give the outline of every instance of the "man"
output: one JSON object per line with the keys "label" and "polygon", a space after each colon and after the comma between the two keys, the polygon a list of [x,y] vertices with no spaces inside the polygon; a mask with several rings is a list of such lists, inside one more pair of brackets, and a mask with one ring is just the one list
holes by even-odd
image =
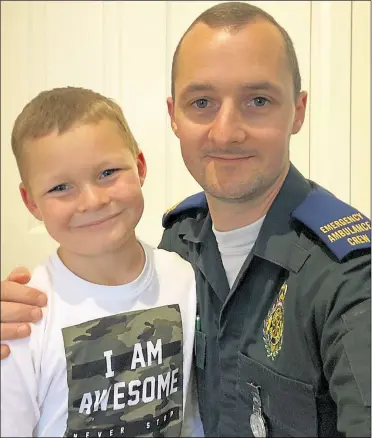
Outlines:
{"label": "man", "polygon": [[[205,191],[189,198],[167,213],[163,219],[165,230],[160,247],[177,252],[192,264],[196,274],[199,313],[196,321],[195,358],[201,414],[206,436],[370,436],[370,221],[360,213],[301,175],[289,161],[289,143],[291,135],[300,131],[305,115],[307,94],[301,90],[301,80],[295,52],[288,34],[265,11],[245,3],[227,2],[211,8],[199,16],[185,33],[175,53],[172,68],[172,97],[167,100],[173,130],[180,140],[183,158],[189,171]],[[15,321],[29,321],[26,307],[20,308],[16,302],[37,306],[37,292],[16,284],[17,272],[3,286],[3,303],[2,320],[14,325],[4,325],[4,338],[17,337]],[[25,273],[18,275],[20,283],[28,281]]]}

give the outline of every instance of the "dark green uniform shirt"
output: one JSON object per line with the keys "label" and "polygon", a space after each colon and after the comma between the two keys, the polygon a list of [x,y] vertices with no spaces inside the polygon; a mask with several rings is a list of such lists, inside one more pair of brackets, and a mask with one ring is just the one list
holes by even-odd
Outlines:
{"label": "dark green uniform shirt", "polygon": [[[371,436],[370,408],[371,404],[371,332],[370,233],[359,233],[370,228],[370,222],[355,210],[328,194],[322,202],[317,201],[302,215],[303,219],[293,218],[293,212],[306,201],[311,193],[322,188],[304,178],[292,165],[282,188],[267,214],[256,242],[230,291],[212,228],[211,218],[205,201],[195,205],[183,204],[165,215],[163,222],[166,228],[160,247],[178,253],[195,267],[200,328],[196,333],[195,346],[195,358],[200,409],[206,436],[253,436],[250,420],[252,412],[265,420],[267,436],[325,437],[338,436]],[[333,213],[332,200],[350,210],[350,216],[341,220],[338,212],[334,212],[335,222],[321,220]],[[326,227],[316,227],[305,223],[307,218],[316,218]],[[353,221],[361,225],[355,228]]]}

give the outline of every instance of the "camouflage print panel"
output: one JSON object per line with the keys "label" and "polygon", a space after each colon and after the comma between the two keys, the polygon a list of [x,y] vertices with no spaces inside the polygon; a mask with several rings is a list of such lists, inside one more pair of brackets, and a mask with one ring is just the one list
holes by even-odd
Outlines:
{"label": "camouflage print panel", "polygon": [[179,436],[181,431],[183,412],[183,337],[181,313],[178,305],[169,305],[156,308],[119,314],[88,321],[78,325],[62,329],[65,348],[69,394],[68,399],[68,417],[65,437],[94,437]]}

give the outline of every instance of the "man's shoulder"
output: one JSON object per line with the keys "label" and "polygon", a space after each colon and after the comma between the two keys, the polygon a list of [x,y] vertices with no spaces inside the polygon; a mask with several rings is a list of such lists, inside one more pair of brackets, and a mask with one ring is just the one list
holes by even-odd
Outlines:
{"label": "man's shoulder", "polygon": [[339,199],[329,192],[321,187],[317,186],[305,199],[299,206],[291,212],[291,218],[296,221],[321,251],[325,253],[330,253],[336,261],[341,262],[347,260],[349,256],[355,253],[361,254],[369,251],[371,246],[371,223],[368,217],[349,204]]}
{"label": "man's shoulder", "polygon": [[[338,198],[328,191],[316,184],[312,184],[313,189],[306,197],[292,212],[288,212],[291,218],[296,224],[296,228],[302,230],[311,240],[318,250],[338,262],[344,262],[350,255],[361,254],[369,251],[371,246],[371,223],[368,217],[352,206]],[[165,229],[161,247],[176,251],[184,258],[188,258],[178,236],[185,234],[198,223],[203,221],[209,211],[204,191],[188,197],[167,210],[163,217],[162,225]]]}
{"label": "man's shoulder", "polygon": [[208,207],[206,197],[204,192],[199,192],[188,197],[177,203],[167,210],[164,214],[162,220],[162,224],[165,229],[171,228],[175,223],[179,223],[186,219],[196,218],[198,214],[208,211]]}
{"label": "man's shoulder", "polygon": [[164,213],[162,223],[164,230],[162,238],[159,247],[168,251],[175,251],[185,260],[190,261],[189,254],[189,246],[187,240],[183,239],[184,236],[197,230],[202,226],[208,213],[208,208],[204,191],[190,196],[170,208]]}

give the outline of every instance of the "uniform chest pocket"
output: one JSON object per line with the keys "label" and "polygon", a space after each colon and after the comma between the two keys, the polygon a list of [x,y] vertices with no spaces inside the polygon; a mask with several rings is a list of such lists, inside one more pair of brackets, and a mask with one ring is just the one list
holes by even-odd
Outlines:
{"label": "uniform chest pocket", "polygon": [[266,421],[268,436],[295,437],[317,437],[317,416],[316,401],[312,385],[307,384],[280,375],[261,364],[239,352],[238,354],[237,411],[236,419],[238,426],[237,430],[241,431],[243,436],[253,436],[250,426],[250,416],[253,411],[253,396],[248,382],[261,387],[260,391],[263,415]]}

